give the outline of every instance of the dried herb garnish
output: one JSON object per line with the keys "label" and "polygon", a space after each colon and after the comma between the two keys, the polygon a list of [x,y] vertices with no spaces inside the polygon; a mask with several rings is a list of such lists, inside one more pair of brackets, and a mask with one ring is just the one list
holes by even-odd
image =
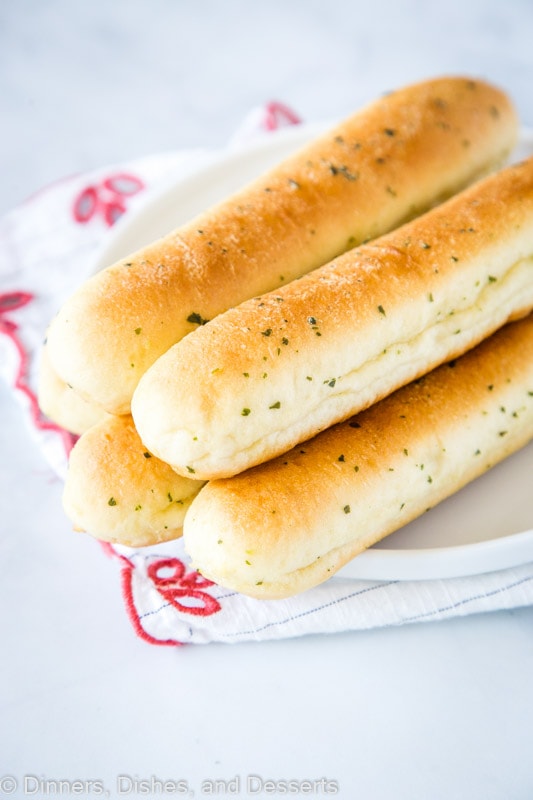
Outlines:
{"label": "dried herb garnish", "polygon": [[209,320],[202,317],[199,313],[195,312],[193,312],[187,317],[187,321],[194,324],[203,325],[210,321]]}

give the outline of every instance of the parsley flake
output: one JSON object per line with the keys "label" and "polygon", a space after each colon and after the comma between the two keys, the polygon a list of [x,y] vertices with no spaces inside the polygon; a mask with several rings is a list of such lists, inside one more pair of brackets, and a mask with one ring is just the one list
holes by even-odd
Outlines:
{"label": "parsley flake", "polygon": [[187,321],[194,324],[203,325],[210,321],[204,318],[197,312],[193,312],[187,317]]}

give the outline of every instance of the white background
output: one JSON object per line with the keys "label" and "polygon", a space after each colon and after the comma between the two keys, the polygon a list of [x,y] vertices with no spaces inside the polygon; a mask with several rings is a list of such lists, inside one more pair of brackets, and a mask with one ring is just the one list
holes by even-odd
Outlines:
{"label": "white background", "polygon": [[[275,779],[328,779],[339,783],[339,796],[351,800],[524,800],[533,796],[531,745],[533,729],[533,608],[369,632],[259,644],[158,649],[136,638],[124,611],[116,567],[90,538],[73,534],[60,509],[61,486],[38,451],[6,386],[0,383],[0,655],[0,776],[13,775],[20,783],[16,797],[24,797],[22,778],[104,780],[110,796],[140,796],[139,791],[117,794],[117,776],[187,780],[196,789],[203,779],[241,777],[241,798],[248,773]],[[431,75],[462,72],[496,81],[511,93],[525,125],[533,125],[533,4],[527,0],[449,0],[445,3],[341,0],[226,0],[118,0],[4,0],[0,6],[1,214],[47,183],[76,172],[158,152],[188,147],[223,147],[251,108],[274,98],[289,104],[308,122],[341,117],[384,90]]]}

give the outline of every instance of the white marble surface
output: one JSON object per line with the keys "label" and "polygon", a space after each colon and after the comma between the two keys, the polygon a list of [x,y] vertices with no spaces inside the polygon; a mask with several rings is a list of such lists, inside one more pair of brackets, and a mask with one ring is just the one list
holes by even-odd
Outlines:
{"label": "white marble surface", "polygon": [[[20,784],[13,797],[36,796],[36,780],[104,780],[109,797],[141,796],[141,785],[118,781],[120,774],[139,779],[188,779],[198,798],[202,779],[242,777],[238,796],[245,797],[245,776],[336,780],[340,798],[374,800],[525,800],[533,795],[530,746],[533,729],[533,608],[364,633],[263,644],[168,649],[152,647],[136,638],[125,616],[115,567],[89,538],[73,535],[60,510],[61,486],[40,455],[6,386],[0,384],[0,557],[2,564],[0,591],[0,798],[11,788],[3,776],[14,776]],[[525,124],[533,125],[533,5],[527,0],[481,0],[437,2],[274,0],[267,2],[169,0],[133,1],[4,0],[0,8],[0,88],[2,115],[0,214],[7,211],[43,185],[71,173],[141,155],[188,146],[223,146],[251,107],[273,98],[289,103],[308,121],[340,116],[393,85],[444,72],[466,72],[499,82],[513,95]]]}

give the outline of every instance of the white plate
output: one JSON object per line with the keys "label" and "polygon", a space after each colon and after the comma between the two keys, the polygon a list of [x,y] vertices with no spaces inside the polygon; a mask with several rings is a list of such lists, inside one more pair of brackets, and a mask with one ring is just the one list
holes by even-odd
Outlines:
{"label": "white plate", "polygon": [[[519,565],[533,560],[533,443],[419,518],[355,558],[337,575],[374,580],[418,580],[467,576]],[[96,269],[105,267],[171,230],[237,189],[294,151],[323,129],[323,125],[289,127],[269,134],[238,150],[211,157],[203,167],[184,178],[170,179],[167,185],[148,195],[144,203],[117,223],[95,265]],[[513,160],[533,154],[533,134],[524,131]]]}

